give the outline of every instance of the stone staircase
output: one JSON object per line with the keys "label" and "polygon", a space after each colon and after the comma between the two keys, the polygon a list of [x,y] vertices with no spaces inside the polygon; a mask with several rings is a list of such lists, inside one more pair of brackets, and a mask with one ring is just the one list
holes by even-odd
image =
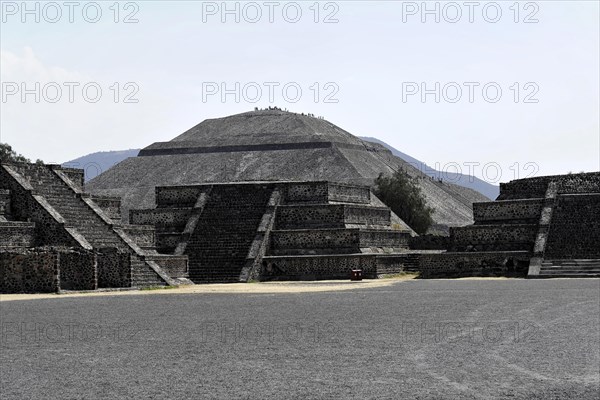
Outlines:
{"label": "stone staircase", "polygon": [[77,193],[56,175],[51,168],[22,166],[16,171],[26,178],[36,194],[43,196],[48,202],[66,221],[65,227],[74,228],[95,248],[114,247],[122,249],[124,244],[107,223],[91,208],[85,203],[84,196]]}
{"label": "stone staircase", "polygon": [[[175,280],[154,261],[146,260],[148,254],[156,254],[151,243],[141,241],[146,245],[144,250],[138,246],[139,239],[135,236],[131,237],[127,234],[127,230],[143,230],[147,231],[150,227],[139,227],[125,226],[115,223],[117,216],[105,213],[92,199],[90,195],[83,192],[78,183],[70,179],[70,174],[59,166],[51,165],[19,164],[12,164],[3,168],[10,170],[10,174],[28,185],[33,196],[42,197],[51,208],[54,215],[71,235],[83,238],[83,244],[94,249],[114,248],[130,254],[131,274],[131,286],[139,287],[152,286],[162,286],[168,284],[178,284]],[[104,198],[103,200],[112,202],[116,199]]]}
{"label": "stone staircase", "polygon": [[156,187],[156,208],[143,210],[130,210],[130,223],[152,225],[156,230],[156,245],[159,250],[166,253],[189,257],[189,279],[196,283],[215,283],[238,282],[265,211],[274,186],[269,184],[240,185],[206,184],[208,185],[160,187]]}
{"label": "stone staircase", "polygon": [[273,186],[255,187],[249,185],[245,190],[241,191],[225,185],[215,185],[212,190],[194,231],[190,237],[185,252],[188,256],[190,261],[190,279],[195,282],[238,282],[249,251],[273,190]]}
{"label": "stone staircase", "polygon": [[572,259],[568,260],[544,260],[539,273],[535,278],[558,278],[567,277],[571,278],[578,277],[600,277],[600,259]]}

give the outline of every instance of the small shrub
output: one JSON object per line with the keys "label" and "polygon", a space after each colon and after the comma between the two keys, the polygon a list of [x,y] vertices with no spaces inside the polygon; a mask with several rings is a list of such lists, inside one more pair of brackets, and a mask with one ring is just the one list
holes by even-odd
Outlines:
{"label": "small shrub", "polygon": [[396,171],[392,177],[381,174],[375,181],[374,194],[417,233],[421,235],[427,232],[433,222],[432,216],[433,208],[427,206],[425,199],[416,181],[403,171]]}

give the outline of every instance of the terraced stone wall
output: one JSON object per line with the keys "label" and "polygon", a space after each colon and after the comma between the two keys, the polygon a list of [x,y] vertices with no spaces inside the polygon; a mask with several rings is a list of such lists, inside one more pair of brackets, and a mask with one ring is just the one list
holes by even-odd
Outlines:
{"label": "terraced stone wall", "polygon": [[500,184],[500,195],[497,200],[523,199],[532,198],[543,198],[550,182],[556,182],[559,195],[560,194],[591,193],[596,193],[600,192],[600,171],[593,173],[589,173],[573,174],[557,176],[550,176],[522,179]]}
{"label": "terraced stone wall", "polygon": [[328,186],[329,198],[334,201],[348,202],[353,203],[360,203],[365,204],[370,202],[370,190],[363,187],[359,187],[351,185],[347,185],[335,183],[329,183]]}
{"label": "terraced stone wall", "polygon": [[277,211],[276,225],[278,229],[284,229],[300,227],[344,227],[344,205],[312,205],[312,206],[280,207]]}
{"label": "terraced stone wall", "polygon": [[554,259],[581,259],[600,258],[600,194],[559,195],[554,209],[546,246],[545,258]]}
{"label": "terraced stone wall", "polygon": [[314,230],[298,231],[280,231],[271,233],[271,247],[274,249],[292,249],[325,248],[333,249],[352,248],[358,249],[360,244],[359,237],[359,230],[354,230],[339,229],[327,231]]}
{"label": "terraced stone wall", "polygon": [[174,229],[183,230],[191,214],[191,209],[187,208],[158,208],[154,209],[130,210],[130,223],[137,225],[152,225],[158,230],[166,227]]}
{"label": "terraced stone wall", "polygon": [[403,234],[397,231],[383,230],[365,230],[360,233],[360,247],[363,248],[371,247],[384,248],[401,248],[408,249],[409,247],[410,233],[405,233]]}
{"label": "terraced stone wall", "polygon": [[600,193],[600,172],[595,173],[573,174],[560,176],[558,180],[557,190],[559,194],[573,194],[596,193]]}
{"label": "terraced stone wall", "polygon": [[325,203],[328,201],[328,186],[323,182],[303,182],[305,183],[290,184],[286,186],[285,197],[286,202],[291,203],[316,202]]}
{"label": "terraced stone wall", "polygon": [[534,198],[543,198],[547,189],[549,183],[552,179],[552,177],[540,177],[536,178],[531,178],[516,180],[506,183],[500,183],[500,194],[497,200],[529,199]]}
{"label": "terraced stone wall", "polygon": [[531,250],[538,230],[537,225],[533,224],[525,225],[511,224],[501,225],[472,225],[464,227],[451,228],[451,249],[457,251],[486,251],[509,250]]}
{"label": "terraced stone wall", "polygon": [[512,223],[535,222],[539,220],[540,215],[543,204],[543,199],[534,199],[514,200],[490,202],[478,203],[473,203],[473,210],[475,223],[489,223],[509,221]]}
{"label": "terraced stone wall", "polygon": [[208,190],[210,186],[169,186],[167,187],[156,187],[155,191],[156,203],[157,207],[193,207],[202,192]]}
{"label": "terraced stone wall", "polygon": [[419,260],[420,277],[425,278],[448,278],[471,277],[491,277],[495,276],[514,277],[525,277],[527,274],[530,254],[526,252],[480,252],[476,253],[450,253],[428,254],[421,254]]}
{"label": "terraced stone wall", "polygon": [[375,256],[353,255],[347,255],[345,256],[334,256],[314,258],[301,257],[280,259],[275,260],[267,259],[263,261],[264,265],[263,273],[261,279],[266,280],[304,280],[327,279],[350,279],[352,269],[362,269],[364,278],[377,278],[377,265]]}

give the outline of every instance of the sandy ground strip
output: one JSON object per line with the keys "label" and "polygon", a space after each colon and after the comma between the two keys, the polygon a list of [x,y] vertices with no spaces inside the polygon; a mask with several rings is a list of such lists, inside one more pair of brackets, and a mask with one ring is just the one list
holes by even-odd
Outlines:
{"label": "sandy ground strip", "polygon": [[186,285],[166,289],[158,288],[154,290],[88,291],[84,292],[29,294],[0,294],[0,302],[24,300],[49,299],[58,299],[76,297],[119,296],[146,295],[225,293],[236,294],[266,294],[289,293],[302,293],[336,291],[342,291],[360,289],[385,287],[401,281],[412,280],[414,276],[407,276],[398,278],[355,281],[347,281],[331,280],[327,281],[279,282],[211,284]]}

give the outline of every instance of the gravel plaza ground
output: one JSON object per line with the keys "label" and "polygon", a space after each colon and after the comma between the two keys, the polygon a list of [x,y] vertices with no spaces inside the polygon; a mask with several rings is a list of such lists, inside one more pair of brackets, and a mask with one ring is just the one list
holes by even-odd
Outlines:
{"label": "gravel plaza ground", "polygon": [[541,280],[503,279],[409,280],[386,279],[360,282],[313,282],[200,285],[181,289],[57,295],[0,295],[0,397],[4,399],[165,399],[169,398],[218,399],[596,399],[600,397],[600,279],[563,279]]}

